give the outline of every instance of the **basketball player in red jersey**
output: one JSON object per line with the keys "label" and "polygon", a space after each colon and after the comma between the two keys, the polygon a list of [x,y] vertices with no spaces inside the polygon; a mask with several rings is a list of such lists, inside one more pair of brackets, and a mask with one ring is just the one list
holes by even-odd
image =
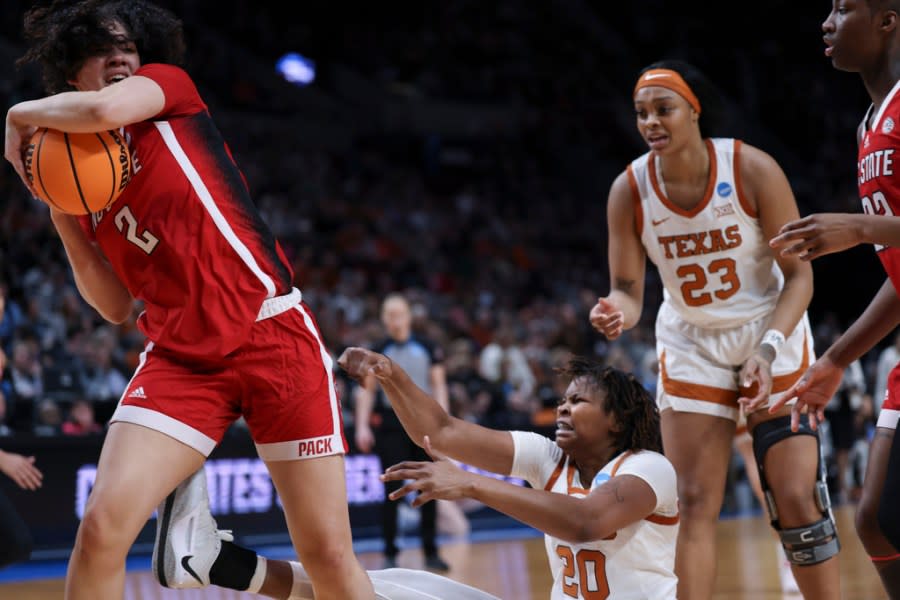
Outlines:
{"label": "basketball player in red jersey", "polygon": [[[293,274],[281,248],[255,207],[246,183],[189,75],[179,66],[184,49],[181,22],[168,12],[142,0],[54,1],[49,7],[36,7],[25,15],[24,30],[30,46],[21,62],[40,62],[49,96],[12,105],[6,116],[5,156],[23,177],[22,146],[39,126],[74,132],[123,129],[135,161],[134,176],[120,197],[105,210],[80,219],[51,210],[51,217],[62,241],[82,296],[106,319],[117,324],[130,316],[136,298],[144,304],[137,323],[148,340],[140,363],[115,412],[99,460],[97,476],[71,556],[66,581],[66,599],[122,599],[126,555],[156,506],[184,479],[199,469],[233,421],[243,415],[282,501],[291,538],[320,599],[374,599],[373,587],[353,552],[344,476],[345,443],[330,359],[313,316],[292,284]],[[207,565],[188,554],[175,566],[169,557],[159,557],[159,568],[169,573],[178,567],[199,581],[218,568],[236,580],[253,573],[257,563],[227,547],[221,563]]]}
{"label": "basketball player in red jersey", "polygon": [[[859,73],[872,101],[858,129],[858,188],[864,214],[815,214],[786,224],[770,244],[784,255],[807,261],[863,243],[873,243],[888,277],[863,314],[771,408],[776,410],[793,396],[799,398],[792,408],[794,427],[805,410],[813,426],[824,418],[824,406],[839,388],[844,369],[900,326],[900,220],[900,154],[900,6],[898,0],[836,0],[823,26],[826,55],[838,70]],[[895,436],[900,410],[900,364],[890,374],[868,460],[861,501],[857,507],[856,529],[891,598],[900,598],[900,512],[896,509],[900,492],[900,447]]]}

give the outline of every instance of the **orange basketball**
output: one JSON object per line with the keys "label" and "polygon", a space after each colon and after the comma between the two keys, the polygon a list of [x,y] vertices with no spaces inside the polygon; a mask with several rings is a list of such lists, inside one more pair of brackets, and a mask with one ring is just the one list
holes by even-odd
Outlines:
{"label": "orange basketball", "polygon": [[122,136],[114,130],[92,133],[67,133],[42,127],[35,132],[26,151],[25,162],[26,174],[39,198],[48,204],[65,213],[83,215],[102,210],[112,203],[126,187],[132,173],[132,164],[130,152]]}

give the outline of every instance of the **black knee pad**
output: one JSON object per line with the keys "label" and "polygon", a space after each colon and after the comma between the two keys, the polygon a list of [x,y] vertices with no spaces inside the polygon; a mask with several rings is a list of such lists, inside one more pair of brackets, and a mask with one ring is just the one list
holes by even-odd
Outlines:
{"label": "black knee pad", "polygon": [[[830,499],[827,486],[825,468],[818,435],[811,427],[807,415],[801,415],[798,431],[792,431],[790,426],[791,416],[785,416],[766,421],[756,426],[752,432],[754,452],[771,525],[778,533],[788,558],[792,563],[800,565],[813,565],[824,561],[838,554],[840,545],[831,509]],[[819,477],[813,491],[817,507],[822,513],[822,519],[803,527],[786,529],[781,526],[777,507],[767,481],[764,464],[765,455],[774,444],[789,437],[797,435],[809,435],[815,437],[817,444]]]}

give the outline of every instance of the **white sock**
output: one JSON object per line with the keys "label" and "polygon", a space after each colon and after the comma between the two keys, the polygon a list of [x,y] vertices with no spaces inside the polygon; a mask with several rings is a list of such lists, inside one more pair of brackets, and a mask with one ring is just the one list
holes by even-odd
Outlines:
{"label": "white sock", "polygon": [[265,580],[267,568],[266,558],[260,555],[257,555],[257,567],[246,591],[253,593],[258,593],[262,586]]}
{"label": "white sock", "polygon": [[299,562],[293,561],[288,561],[291,566],[293,575],[293,582],[291,592],[288,600],[314,600],[313,587],[308,575],[303,567]]}

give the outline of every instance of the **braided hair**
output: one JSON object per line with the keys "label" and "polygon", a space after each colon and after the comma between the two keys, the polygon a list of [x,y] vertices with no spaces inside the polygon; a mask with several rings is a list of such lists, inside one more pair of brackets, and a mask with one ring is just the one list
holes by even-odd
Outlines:
{"label": "braided hair", "polygon": [[[181,65],[184,59],[185,45],[181,21],[169,11],[144,0],[85,0],[78,2],[67,0],[55,0],[48,5],[39,5],[32,8],[25,14],[23,27],[25,39],[31,44],[25,54],[16,61],[17,67],[36,62],[42,67],[44,87],[51,94],[74,89],[67,81],[74,79],[86,59],[110,47],[127,42],[135,42],[142,64],[159,63]],[[124,40],[110,32],[110,25],[120,23],[128,33]]]}
{"label": "braided hair", "polygon": [[605,411],[609,414],[613,414],[622,431],[613,434],[615,438],[614,446],[617,454],[624,451],[650,450],[662,453],[662,445],[659,412],[655,401],[651,394],[637,379],[634,375],[609,366],[589,358],[576,356],[571,358],[565,366],[559,368],[557,372],[571,381],[582,379],[591,387],[605,392]]}

